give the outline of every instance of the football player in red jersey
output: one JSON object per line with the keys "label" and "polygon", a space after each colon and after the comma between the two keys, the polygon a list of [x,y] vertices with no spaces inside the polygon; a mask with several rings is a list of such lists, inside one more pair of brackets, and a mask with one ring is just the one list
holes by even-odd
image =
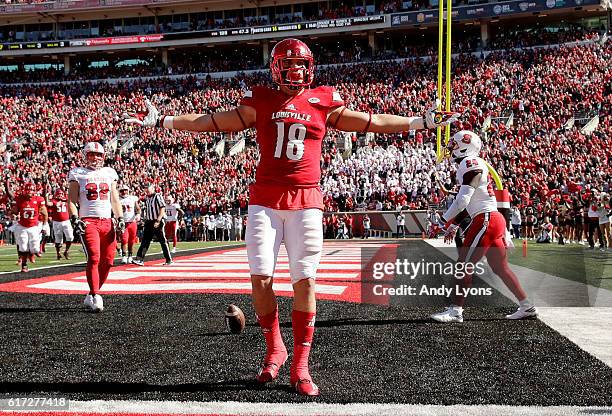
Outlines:
{"label": "football player in red jersey", "polygon": [[34,183],[29,182],[24,184],[20,193],[16,198],[16,202],[14,208],[14,213],[19,215],[19,220],[14,232],[18,250],[19,258],[21,262],[21,272],[28,272],[27,261],[34,255],[39,254],[40,246],[41,230],[39,226],[39,215],[43,223],[49,221],[44,199],[40,196],[36,195],[36,188]]}
{"label": "football player in red jersey", "polygon": [[126,122],[148,127],[155,126],[186,131],[235,132],[250,128],[256,128],[260,155],[255,184],[251,184],[246,241],[251,277],[254,308],[266,342],[267,350],[257,380],[262,383],[274,380],[288,356],[280,331],[277,304],[273,288],[273,276],[280,245],[283,240],[288,253],[294,294],[292,318],[294,348],[289,380],[300,395],[319,395],[319,389],[312,381],[308,366],[308,360],[314,334],[316,309],[315,292],[315,279],[322,249],[322,221],[323,199],[319,184],[321,175],[320,164],[323,140],[329,127],[344,131],[355,131],[379,133],[392,133],[429,128],[446,125],[456,120],[458,114],[436,111],[434,106],[421,117],[406,117],[384,114],[369,114],[348,109],[340,95],[334,88],[325,86],[311,88],[315,75],[314,57],[306,44],[296,39],[285,39],[275,45],[271,53],[270,67],[276,88],[256,87],[246,93],[237,108],[208,115],[194,114],[175,116],[162,116],[150,102],[146,102],[148,112],[144,115],[126,115]]}
{"label": "football player in red jersey", "polygon": [[59,187],[54,193],[53,198],[47,201],[47,205],[52,222],[57,260],[61,260],[62,256],[60,253],[63,241],[65,236],[66,242],[66,246],[63,255],[65,259],[69,259],[69,249],[74,238],[73,231],[69,218],[67,196],[65,192]]}

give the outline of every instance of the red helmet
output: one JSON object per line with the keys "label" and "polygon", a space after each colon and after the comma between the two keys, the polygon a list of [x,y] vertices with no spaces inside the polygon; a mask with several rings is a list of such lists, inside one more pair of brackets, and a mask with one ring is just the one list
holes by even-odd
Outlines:
{"label": "red helmet", "polygon": [[23,194],[27,195],[28,196],[33,196],[36,192],[36,186],[31,182],[27,182],[23,184],[22,190]]}
{"label": "red helmet", "polygon": [[[297,87],[305,87],[311,85],[314,79],[314,70],[315,68],[313,55],[311,51],[305,43],[297,39],[290,38],[281,41],[276,44],[272,50],[270,66],[273,81],[277,84],[282,86]],[[290,60],[301,60],[306,64],[292,68],[290,65]]]}
{"label": "red helmet", "polygon": [[54,198],[58,200],[62,201],[66,200],[66,196],[65,192],[61,189],[58,188],[55,192],[54,194]]}

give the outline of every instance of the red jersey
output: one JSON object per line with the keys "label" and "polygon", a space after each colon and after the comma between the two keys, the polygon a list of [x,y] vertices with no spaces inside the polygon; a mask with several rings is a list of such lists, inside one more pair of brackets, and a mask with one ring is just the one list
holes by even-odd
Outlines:
{"label": "red jersey", "polygon": [[65,221],[69,219],[68,208],[68,202],[59,200],[52,199],[48,205],[49,213],[50,218],[51,217],[52,221],[61,222]]}
{"label": "red jersey", "polygon": [[240,104],[252,107],[257,111],[256,121],[257,139],[260,151],[260,159],[256,173],[256,181],[250,188],[250,204],[266,206],[271,208],[289,210],[312,208],[323,209],[322,195],[319,186],[321,174],[320,165],[323,139],[327,132],[326,120],[330,110],[345,104],[333,87],[320,87],[305,90],[297,96],[289,96],[280,91],[266,87],[256,87],[246,93]]}
{"label": "red jersey", "polygon": [[45,205],[45,200],[40,196],[33,196],[28,199],[23,195],[19,195],[16,200],[16,204],[19,214],[19,224],[27,228],[39,225],[39,213],[40,207]]}

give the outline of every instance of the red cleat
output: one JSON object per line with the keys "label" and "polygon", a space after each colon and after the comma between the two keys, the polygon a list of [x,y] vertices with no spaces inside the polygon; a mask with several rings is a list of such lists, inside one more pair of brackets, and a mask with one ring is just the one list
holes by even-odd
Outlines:
{"label": "red cleat", "polygon": [[292,383],[298,394],[304,396],[319,396],[320,392],[318,387],[312,380],[304,378]]}
{"label": "red cleat", "polygon": [[[279,361],[276,356],[272,362],[272,359],[266,359],[257,376],[256,379],[258,383],[266,383],[271,382],[277,378],[280,369],[285,363],[288,357],[286,350]],[[281,362],[278,364],[274,361]]]}
{"label": "red cleat", "polygon": [[21,268],[21,272],[24,273],[28,272],[28,267],[27,265],[23,265]]}
{"label": "red cleat", "polygon": [[29,254],[28,257],[29,261],[34,264],[36,262],[35,257],[33,254]]}

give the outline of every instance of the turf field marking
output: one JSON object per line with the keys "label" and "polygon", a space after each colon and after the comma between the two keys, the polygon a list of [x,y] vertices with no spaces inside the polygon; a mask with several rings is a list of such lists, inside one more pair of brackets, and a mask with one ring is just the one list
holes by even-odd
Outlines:
{"label": "turf field marking", "polygon": [[[179,259],[172,265],[164,266],[161,260],[147,262],[148,266],[120,265],[113,267],[101,293],[115,294],[188,293],[251,293],[250,276],[246,248],[232,246],[225,249],[189,255]],[[375,247],[370,251],[373,256],[377,248],[385,246],[385,242],[370,243],[364,244],[360,242],[330,242],[324,244],[323,255],[333,252],[335,256],[323,256],[318,271],[316,292],[324,299],[354,302],[361,302],[361,293],[362,247]],[[74,273],[0,284],[0,291],[28,293],[73,294],[88,291],[84,271]],[[292,290],[288,258],[285,248],[281,245],[275,276],[275,288],[282,296],[292,296]]]}
{"label": "turf field marking", "polygon": [[[125,280],[145,275],[150,278],[179,277],[186,280],[188,278],[197,278],[222,279],[238,279],[250,281],[250,274],[247,272],[218,272],[213,270],[200,272],[194,271],[187,271],[192,269],[185,269],[185,271],[175,270],[164,270],[159,267],[160,272],[148,270],[144,270],[136,276],[134,276],[134,272],[129,272],[133,274],[129,277],[120,274],[119,279],[115,278],[115,273],[110,274],[108,280]],[[326,275],[324,279],[351,279],[356,278],[356,273],[335,273],[332,275]],[[274,278],[289,279],[291,274],[288,271],[284,272],[275,271]],[[85,276],[81,276],[75,279],[82,280],[86,280]]]}
{"label": "turf field marking", "polygon": [[[61,267],[77,265],[85,265],[86,261],[71,263],[61,263],[60,265],[58,260],[52,262],[58,262],[57,265],[44,266],[31,268],[31,271],[38,270],[44,270],[56,268]],[[210,248],[221,249],[219,250],[235,248],[237,244],[233,244],[231,245],[210,246],[194,248],[186,249],[181,249],[176,253],[185,253],[194,251],[198,251],[203,249]],[[0,257],[12,257],[17,258],[16,254],[16,250],[14,246],[12,248],[12,254],[8,255],[0,255]],[[0,275],[12,274],[21,271],[18,269],[13,270],[15,271],[0,272]],[[162,254],[162,250],[157,252],[148,252],[148,256]]]}
{"label": "turf field marking", "polygon": [[[330,416],[359,416],[372,415],[383,416],[387,415],[400,416],[412,415],[429,416],[546,416],[600,415],[612,413],[612,407],[587,407],[561,406],[539,407],[535,406],[465,405],[444,406],[436,405],[401,404],[380,404],[362,403],[340,404],[310,403],[258,403],[236,402],[182,402],[162,401],[70,401],[70,412],[48,413],[53,416],[70,415],[76,413],[89,415],[98,414],[113,414],[119,416],[135,416],[171,414],[254,416],[290,416],[307,415]],[[16,413],[4,413],[7,415]]]}
{"label": "turf field marking", "polygon": [[[165,292],[188,291],[218,291],[239,292],[241,291],[250,293],[251,289],[251,284],[248,280],[244,283],[230,282],[197,282],[175,283],[119,284],[107,283],[100,292],[101,294],[122,292],[137,293]],[[87,283],[65,280],[55,280],[47,283],[36,284],[29,286],[35,289],[48,289],[84,293],[89,290]],[[318,294],[341,295],[347,286],[326,285],[318,284],[315,289]],[[273,283],[274,290],[280,292],[292,292],[292,283]]]}

